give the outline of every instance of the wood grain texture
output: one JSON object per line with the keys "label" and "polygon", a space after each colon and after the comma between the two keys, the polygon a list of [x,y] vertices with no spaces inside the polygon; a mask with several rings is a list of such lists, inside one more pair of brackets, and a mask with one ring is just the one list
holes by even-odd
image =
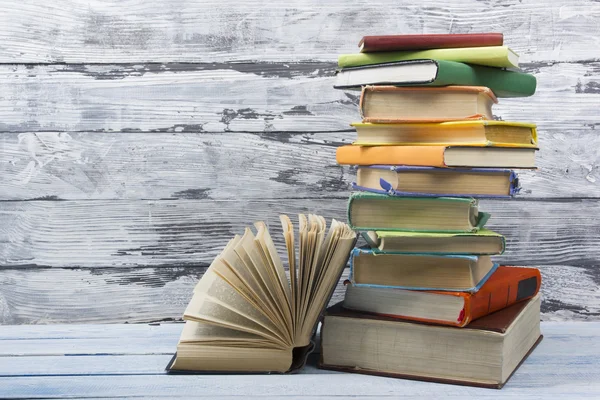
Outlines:
{"label": "wood grain texture", "polygon": [[[447,385],[319,370],[315,368],[316,357],[309,358],[309,363],[298,375],[166,375],[159,363],[161,356],[151,356],[153,349],[164,346],[166,337],[175,344],[180,334],[170,326],[151,327],[153,333],[140,339],[131,353],[144,348],[147,355],[129,355],[128,343],[123,343],[117,355],[108,354],[93,356],[85,355],[87,349],[92,355],[99,346],[85,336],[63,339],[63,348],[75,347],[85,352],[78,356],[0,356],[0,375],[14,362],[14,370],[23,370],[23,375],[13,376],[10,369],[5,376],[0,376],[0,398],[217,398],[222,399],[243,397],[248,399],[271,397],[290,399],[355,397],[368,398],[467,398],[482,397],[493,399],[531,399],[548,398],[595,399],[600,388],[600,365],[597,361],[600,351],[600,326],[596,323],[570,323],[542,322],[541,329],[545,338],[502,390],[495,390]],[[42,354],[51,354],[57,339],[35,340],[28,346]],[[96,325],[97,329],[104,331],[111,337],[112,325]],[[22,327],[25,337],[28,327]]]}
{"label": "wood grain texture", "polygon": [[[256,132],[275,135],[279,132],[304,132],[349,131],[349,123],[358,119],[358,93],[332,89],[334,63],[319,62],[297,64],[283,63],[271,64],[267,63],[84,65],[78,64],[28,65],[0,65],[0,131],[15,132],[58,131],[131,131]],[[600,61],[575,63],[537,62],[524,65],[524,70],[535,74],[539,83],[536,94],[530,98],[503,99],[494,109],[495,114],[505,120],[533,121],[539,124],[541,138],[546,130],[566,131],[594,128],[600,121],[596,108],[600,102]]]}
{"label": "wood grain texture", "polygon": [[[65,356],[27,356],[11,357],[9,362],[0,362],[0,377],[33,376],[47,376],[51,375],[70,376],[93,375],[155,375],[165,368],[173,354],[159,355],[144,355],[97,356],[93,355]],[[144,341],[143,345],[152,346],[155,342]],[[176,346],[177,340],[175,338],[175,344],[171,343],[169,351],[172,352],[173,346]],[[38,343],[38,348],[43,347]],[[177,334],[172,337],[177,338]],[[8,357],[2,359],[6,361]]]}
{"label": "wood grain texture", "polygon": [[[283,212],[294,217],[298,212],[310,212],[341,220],[346,218],[346,197],[340,198],[248,201],[222,200],[107,201],[103,200],[69,201],[2,202],[0,212],[0,265],[7,267],[29,266],[68,267],[206,266],[234,234],[242,233],[244,227],[258,220],[266,220],[282,254],[281,227],[277,216]],[[507,236],[507,252],[499,259],[503,262],[527,265],[556,265],[595,266],[600,258],[600,202],[592,200],[568,200],[482,200],[479,209],[492,213],[492,217],[487,226]]]}
{"label": "wood grain texture", "polygon": [[350,119],[341,120],[339,116],[358,116],[356,99],[332,88],[334,67],[332,63],[298,64],[231,63],[227,64],[167,64],[115,65],[62,64],[44,65],[0,65],[0,131],[35,131],[44,130],[67,131],[184,131],[229,132],[238,131],[261,132],[349,130]]}
{"label": "wood grain texture", "polygon": [[[344,197],[350,194],[350,184],[355,178],[355,170],[339,166],[335,163],[336,145],[351,143],[355,135],[351,132],[281,133],[261,133],[156,132],[152,133],[126,132],[24,132],[20,133],[0,133],[0,200],[59,199],[63,200],[92,199],[186,199],[243,200],[335,197]],[[538,171],[520,171],[523,198],[541,198],[600,197],[600,153],[589,150],[600,147],[600,137],[591,126],[566,132],[558,128],[541,132],[541,148],[537,156]]]}
{"label": "wood grain texture", "polygon": [[[505,32],[506,43],[522,55],[523,69],[538,77],[538,91],[533,98],[503,100],[494,110],[499,119],[538,122],[540,140],[539,171],[522,173],[523,194],[519,202],[482,201],[482,208],[495,214],[489,226],[508,236],[508,251],[501,262],[544,266],[545,319],[597,319],[599,315],[599,218],[600,197],[598,137],[595,130],[600,123],[600,63],[592,53],[600,42],[600,6],[591,0],[576,2],[495,0],[378,2],[293,0],[282,6],[261,0],[247,2],[186,0],[172,4],[153,0],[69,0],[54,2],[8,0],[0,2],[0,312],[0,323],[101,322],[135,322],[178,318],[198,277],[226,241],[246,224],[266,217],[278,236],[277,213],[315,212],[345,220],[345,202],[353,171],[335,165],[334,147],[354,139],[348,124],[358,118],[357,93],[332,90],[335,59],[338,53],[354,52],[362,34],[401,33],[462,33],[485,30]],[[40,299],[48,303],[41,311],[36,305]]]}
{"label": "wood grain texture", "polygon": [[[0,134],[4,144],[0,148],[0,159],[3,167],[0,182],[0,199],[7,200],[42,198],[51,199],[210,199],[245,200],[267,198],[286,198],[336,196],[347,196],[355,173],[335,164],[335,144],[352,141],[348,133],[291,133],[287,134],[182,132],[174,133],[74,132],[28,132],[17,134]],[[582,185],[589,186],[586,180],[580,179]]]}
{"label": "wood grain texture", "polygon": [[340,53],[357,51],[357,44],[362,35],[401,33],[463,33],[485,31],[504,32],[506,42],[527,60],[569,61],[593,58],[588,51],[599,46],[600,7],[591,0],[572,2],[547,0],[509,1],[449,0],[445,2],[412,0],[399,3],[391,0],[371,2],[333,0],[325,3],[314,0],[294,0],[275,8],[269,0],[254,0],[245,2],[189,0],[167,3],[156,0],[99,1],[71,0],[57,2],[5,0],[0,5],[0,62],[38,63],[43,62],[99,63],[112,62],[177,62],[270,61],[332,60]]}
{"label": "wood grain texture", "polygon": [[[153,321],[180,320],[184,310],[192,296],[193,288],[205,269],[201,267],[163,267],[159,268],[119,268],[71,269],[57,268],[47,269],[35,268],[2,270],[0,274],[0,324],[102,323],[136,323]],[[599,278],[596,268],[555,265],[539,266],[542,273],[542,319],[554,321],[575,320],[595,321],[600,318],[600,295],[597,290]],[[35,331],[23,338],[34,340],[69,338],[73,332],[49,332],[47,337],[42,337]],[[336,288],[330,304],[334,304],[344,299],[344,282],[350,271],[345,270]],[[0,356],[4,342],[6,352],[14,351],[14,346],[7,343],[18,339],[10,332],[0,336]],[[102,332],[96,333],[85,332],[87,339],[111,344],[113,340]],[[104,348],[96,351],[103,353],[108,351]],[[72,349],[71,353],[80,352]]]}

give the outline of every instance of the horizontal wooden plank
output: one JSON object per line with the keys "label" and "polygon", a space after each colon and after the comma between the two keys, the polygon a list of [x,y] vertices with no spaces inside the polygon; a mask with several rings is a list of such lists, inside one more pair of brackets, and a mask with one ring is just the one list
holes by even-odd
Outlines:
{"label": "horizontal wooden plank", "polygon": [[[180,320],[184,310],[191,297],[194,286],[205,269],[190,267],[163,267],[157,268],[65,269],[61,268],[43,269],[38,268],[20,269],[4,269],[0,275],[0,324],[110,323],[143,322],[162,320]],[[598,267],[551,266],[539,266],[542,273],[543,319],[552,321],[577,320],[600,320],[600,295],[598,291]],[[0,354],[28,354],[32,347],[23,348],[17,345],[21,340],[28,341],[52,340],[55,345],[46,347],[52,354],[75,353],[85,353],[84,348],[67,349],[55,347],[74,337],[80,327],[45,332],[41,327],[35,327],[21,338],[16,337],[22,332],[17,327],[2,333],[0,340]],[[104,331],[93,332],[93,328],[84,327],[80,337],[95,344],[102,343],[112,346],[117,338]],[[348,277],[346,270],[337,286],[330,304],[343,300],[344,294],[343,280]],[[133,342],[147,340],[144,327],[140,326],[127,335]],[[108,353],[109,349],[99,346],[93,353]],[[151,334],[163,343],[168,343],[168,337]],[[178,334],[182,326],[175,325],[167,329]],[[136,344],[132,344],[132,349],[141,354]],[[120,328],[120,335],[125,336],[126,328]],[[156,327],[157,332],[163,332],[162,328]]]}
{"label": "horizontal wooden plank", "polygon": [[[98,267],[167,266],[207,266],[234,234],[242,233],[244,227],[258,220],[266,220],[282,252],[281,230],[278,215],[284,212],[292,216],[301,212],[319,213],[329,219],[346,220],[346,197],[322,199],[265,199],[261,201],[209,200],[116,201],[106,200],[72,201],[28,201],[0,202],[0,266]],[[487,226],[507,236],[507,251],[500,261],[525,265],[558,265],[595,266],[600,258],[600,233],[597,228],[600,223],[600,201],[594,200],[481,200],[479,209],[493,214]]]}
{"label": "horizontal wooden plank", "polygon": [[[107,355],[97,356],[88,355],[84,356],[34,356],[0,357],[0,377],[33,376],[47,376],[51,375],[60,376],[95,375],[154,375],[162,373],[173,355],[127,355],[111,356]],[[146,347],[155,343],[146,341]],[[178,337],[176,334],[174,339],[177,344]],[[171,353],[174,346],[171,344]],[[96,329],[100,328],[96,324]]]}
{"label": "horizontal wooden plank", "polygon": [[[90,132],[80,133],[50,132],[29,132],[17,134],[1,133],[0,159],[3,165],[0,193],[1,200],[41,198],[52,199],[241,199],[340,196],[347,195],[355,173],[335,164],[335,144],[352,141],[350,133],[306,133],[290,134],[212,133],[196,132],[160,133]],[[582,177],[581,184],[587,187],[589,182]]]}
{"label": "horizontal wooden plank", "polygon": [[[356,177],[353,169],[336,165],[335,152],[337,145],[350,143],[356,134],[350,132],[280,133],[274,134],[258,133],[158,132],[151,133],[127,132],[25,132],[21,133],[0,133],[0,159],[2,174],[0,181],[0,200],[49,199],[173,199],[258,200],[264,198],[291,198],[344,197],[350,194],[350,184]],[[600,179],[597,166],[600,161],[594,149],[600,146],[600,137],[591,126],[566,132],[561,129],[547,129],[540,133],[540,151],[537,158],[539,170],[519,172],[523,190],[520,196],[529,198],[552,197],[600,197]]]}
{"label": "horizontal wooden plank", "polygon": [[[0,65],[0,131],[19,132],[58,131],[126,131],[258,132],[270,137],[284,139],[289,136],[286,132],[317,132],[349,130],[349,123],[358,119],[357,103],[358,93],[332,89],[334,63],[316,62],[299,64],[269,63],[85,65],[78,64],[40,65]],[[572,136],[569,132],[600,124],[600,117],[596,111],[600,98],[600,61],[575,63],[532,63],[524,65],[524,70],[535,74],[539,82],[537,93],[532,98],[502,99],[494,114],[506,120],[534,121],[539,124],[541,138],[547,130],[564,133],[564,140],[577,138],[577,132]]]}
{"label": "horizontal wooden plank", "polygon": [[[2,330],[7,329],[21,333],[20,342],[10,341],[12,347],[22,352],[25,347],[40,355],[25,355],[13,356],[6,354],[7,346],[0,345],[0,377],[19,376],[137,375],[161,375],[171,356],[151,354],[161,347],[165,347],[165,336],[173,343],[177,343],[182,324],[163,324],[159,326],[137,325],[126,324],[122,325],[108,325],[40,325],[36,326],[14,325],[4,326]],[[547,340],[556,341],[568,345],[575,341],[571,334],[565,338],[558,338],[566,330],[577,333],[577,339],[585,342],[589,346],[573,348],[570,355],[577,358],[581,366],[595,363],[592,355],[600,351],[600,344],[596,340],[600,327],[598,323],[558,322],[542,322],[542,330]],[[107,349],[102,344],[89,339],[91,331],[100,332],[121,345],[119,354],[86,355]],[[53,337],[59,329],[68,332],[69,337],[59,338],[64,344],[61,349],[70,349],[76,346],[82,354],[75,356],[71,355],[64,356],[50,355],[51,351],[57,350],[59,341]],[[545,359],[544,363],[560,366],[564,359],[551,351],[546,351],[536,356]],[[315,359],[310,358],[309,367],[305,372],[310,374],[321,373],[331,374],[331,371],[314,370]],[[30,328],[36,329],[46,340],[28,338],[30,334]],[[129,348],[130,343],[118,340],[136,338],[138,343]],[[143,350],[147,352],[136,355],[129,354]],[[48,331],[45,335],[44,328]],[[139,335],[145,330],[145,334]]]}
{"label": "horizontal wooden plank", "polygon": [[141,339],[124,335],[119,338],[97,339],[79,339],[75,340],[63,339],[50,339],[6,340],[0,341],[0,362],[5,361],[10,357],[18,358],[22,356],[34,357],[59,356],[67,356],[75,359],[79,357],[92,356],[101,357],[105,356],[138,355],[154,355],[171,356],[175,353],[179,334],[168,337],[154,338],[150,341],[145,341]]}
{"label": "horizontal wooden plank", "polygon": [[298,60],[333,60],[338,53],[357,51],[357,43],[362,35],[400,33],[466,33],[480,30],[504,32],[506,42],[527,60],[574,60],[591,58],[589,50],[598,46],[598,25],[600,9],[596,3],[590,0],[576,2],[544,0],[528,1],[470,1],[450,0],[445,2],[412,0],[399,3],[389,0],[370,2],[334,0],[326,3],[313,0],[297,0],[286,2],[285,7],[273,6],[272,2],[261,0],[243,2],[188,0],[171,4],[158,1],[127,0],[118,2],[71,0],[50,3],[39,0],[24,2],[10,0],[0,3],[0,62],[135,62],[156,61],[211,62],[249,60],[293,61]]}
{"label": "horizontal wooden plank", "polygon": [[8,325],[4,324],[0,333],[0,341],[5,340],[52,340],[56,339],[67,340],[92,339],[115,339],[124,337],[137,338],[143,340],[158,338],[177,336],[181,333],[182,326],[180,322],[164,323],[136,324],[107,324],[103,329],[99,329],[98,324],[79,324],[75,323],[67,324],[37,325]]}
{"label": "horizontal wooden plank", "polygon": [[[481,396],[494,399],[509,398],[528,399],[561,396],[568,398],[594,398],[600,388],[600,365],[597,361],[600,351],[598,323],[549,323],[541,323],[545,338],[501,391],[435,384],[396,379],[315,370],[314,364],[307,365],[299,375],[180,375],[168,376],[159,370],[152,377],[122,371],[141,371],[145,374],[160,366],[149,363],[143,364],[129,357],[102,356],[106,359],[95,361],[100,357],[90,357],[89,362],[71,361],[74,357],[41,357],[58,360],[52,370],[56,373],[36,375],[40,367],[32,366],[30,376],[0,376],[0,397],[19,398],[34,398],[153,397],[187,397],[226,398],[241,393],[247,398],[281,397],[285,398],[353,396],[387,398],[459,398]],[[68,362],[81,363],[81,371],[89,371],[94,375],[76,374],[64,374],[74,369]],[[36,361],[40,357],[20,357],[16,362],[17,369],[27,360]],[[150,350],[154,343],[150,340],[145,347]],[[101,329],[111,330],[111,326],[97,326]],[[15,358],[1,357],[8,363]],[[128,359],[133,361],[128,365],[124,364]]]}

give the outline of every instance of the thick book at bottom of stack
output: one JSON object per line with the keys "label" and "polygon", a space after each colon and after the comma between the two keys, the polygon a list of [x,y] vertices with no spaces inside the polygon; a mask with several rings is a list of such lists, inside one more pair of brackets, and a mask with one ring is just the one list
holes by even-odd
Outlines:
{"label": "thick book at bottom of stack", "polygon": [[539,317],[540,307],[540,294],[529,300],[518,303],[479,319],[462,328],[414,322],[378,315],[360,313],[345,309],[339,303],[329,308],[323,321],[322,334],[320,368],[342,371],[490,388],[501,388],[542,339]]}

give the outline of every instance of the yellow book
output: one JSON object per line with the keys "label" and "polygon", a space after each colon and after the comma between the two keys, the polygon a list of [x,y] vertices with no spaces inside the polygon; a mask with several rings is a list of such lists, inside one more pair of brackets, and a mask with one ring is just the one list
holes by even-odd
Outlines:
{"label": "yellow book", "polygon": [[442,145],[514,147],[536,148],[538,146],[536,124],[527,123],[487,120],[464,120],[435,123],[404,123],[396,124],[354,123],[350,125],[357,129],[357,140],[352,144],[363,146],[401,145],[409,146]]}
{"label": "yellow book", "polygon": [[427,50],[372,53],[342,54],[338,58],[338,65],[340,68],[357,67],[367,65],[379,64],[420,59],[429,59],[459,62],[478,65],[503,68],[518,68],[518,61],[519,57],[516,53],[506,46],[491,46],[488,47],[452,48]]}

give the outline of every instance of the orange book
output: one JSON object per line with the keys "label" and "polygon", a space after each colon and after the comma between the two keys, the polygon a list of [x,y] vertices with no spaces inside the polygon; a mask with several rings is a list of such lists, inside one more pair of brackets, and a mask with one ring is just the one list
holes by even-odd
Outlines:
{"label": "orange book", "polygon": [[382,315],[407,320],[462,327],[477,319],[505,308],[513,304],[533,297],[540,291],[541,277],[539,270],[535,268],[500,266],[489,278],[476,293],[445,291],[421,291],[379,287],[363,285],[359,287],[348,283],[343,307],[352,310]]}
{"label": "orange book", "polygon": [[525,147],[455,146],[401,146],[396,145],[382,146],[368,146],[346,145],[337,148],[336,155],[337,164],[348,165],[402,165],[440,167],[467,167],[474,168],[479,167],[484,168],[488,167],[505,168],[535,168],[535,152],[538,148]]}

